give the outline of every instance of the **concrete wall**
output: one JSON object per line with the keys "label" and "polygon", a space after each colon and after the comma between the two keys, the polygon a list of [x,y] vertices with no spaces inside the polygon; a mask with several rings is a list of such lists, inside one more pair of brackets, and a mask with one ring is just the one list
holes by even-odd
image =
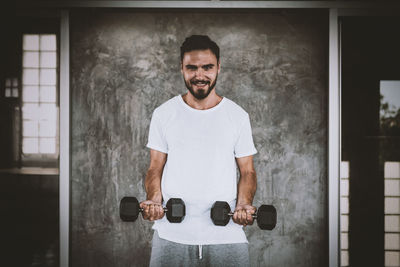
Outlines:
{"label": "concrete wall", "polygon": [[207,34],[220,45],[222,69],[216,87],[218,92],[239,104],[250,114],[255,144],[259,153],[254,157],[258,180],[258,188],[254,202],[256,206],[265,203],[274,205],[278,212],[278,225],[273,231],[262,231],[255,225],[245,229],[249,240],[252,266],[327,266],[327,85],[328,13],[323,10],[270,10],[266,11],[176,10],[102,10],[88,9],[84,11],[73,10],[71,15],[72,156],[72,183],[71,266],[146,266],[149,261],[152,231],[150,223],[139,218],[135,223],[120,222],[118,211],[120,198],[127,195],[136,196],[142,201],[145,197],[143,183],[149,162],[149,150],[145,147],[152,112],[158,106],[175,95],[186,92],[179,68],[179,48],[185,37],[194,34]]}

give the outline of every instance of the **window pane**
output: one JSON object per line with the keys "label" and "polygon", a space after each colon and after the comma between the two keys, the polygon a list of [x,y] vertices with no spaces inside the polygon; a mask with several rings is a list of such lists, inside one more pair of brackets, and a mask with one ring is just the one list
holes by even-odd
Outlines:
{"label": "window pane", "polygon": [[23,67],[39,68],[39,52],[24,52],[23,55]]}
{"label": "window pane", "polygon": [[347,197],[341,197],[340,204],[341,214],[348,214],[349,212],[349,202]]}
{"label": "window pane", "polygon": [[38,85],[39,83],[39,70],[37,69],[24,69],[23,72],[23,84],[26,85]]}
{"label": "window pane", "polygon": [[6,88],[5,91],[5,97],[11,97],[11,88]]}
{"label": "window pane", "polygon": [[18,87],[18,79],[17,78],[13,78],[12,82],[12,86],[14,87]]}
{"label": "window pane", "polygon": [[349,224],[348,215],[341,215],[341,231],[346,232],[348,232],[349,228]]}
{"label": "window pane", "polygon": [[396,267],[400,266],[400,252],[395,252],[389,251],[391,252],[385,252],[385,266],[392,267]]}
{"label": "window pane", "polygon": [[24,121],[23,124],[23,136],[26,137],[38,137],[38,125],[37,121]]}
{"label": "window pane", "polygon": [[399,250],[400,248],[400,234],[395,234],[391,233],[389,234],[385,234],[385,249],[390,250]]}
{"label": "window pane", "polygon": [[341,249],[348,249],[348,233],[341,233]]}
{"label": "window pane", "polygon": [[400,214],[400,198],[396,198],[386,197],[385,200],[385,214]]}
{"label": "window pane", "polygon": [[39,125],[40,125],[39,130],[40,128],[39,133],[40,137],[56,137],[56,123],[52,121],[41,121]]}
{"label": "window pane", "polygon": [[42,52],[40,55],[40,67],[47,68],[56,68],[56,52]]}
{"label": "window pane", "polygon": [[57,108],[55,104],[41,104],[40,107],[40,120],[47,121],[51,122],[55,124],[56,123],[57,115]]}
{"label": "window pane", "polygon": [[23,89],[23,102],[38,102],[39,100],[39,88],[36,86],[24,86]]}
{"label": "window pane", "polygon": [[23,153],[27,154],[38,153],[39,149],[38,144],[38,138],[23,138]]}
{"label": "window pane", "polygon": [[56,36],[54,35],[41,35],[40,38],[40,48],[43,52],[43,50],[52,51],[56,51]]}
{"label": "window pane", "polygon": [[400,232],[400,227],[399,222],[400,216],[392,215],[385,215],[385,232]]}
{"label": "window pane", "polygon": [[5,86],[7,87],[11,87],[11,79],[9,78],[7,78],[5,82]]}
{"label": "window pane", "polygon": [[342,161],[340,165],[340,178],[349,178],[349,162],[347,161]]}
{"label": "window pane", "polygon": [[38,104],[24,104],[22,108],[23,114],[23,119],[26,120],[38,120],[39,112],[39,108]]}
{"label": "window pane", "polygon": [[51,102],[55,103],[56,101],[56,87],[54,86],[41,86],[40,89],[40,101],[43,102]]}
{"label": "window pane", "polygon": [[41,138],[40,141],[40,153],[45,153],[54,154],[55,152],[55,138]]}
{"label": "window pane", "polygon": [[23,50],[39,50],[39,35],[25,34],[23,37]]}
{"label": "window pane", "polygon": [[340,184],[340,190],[341,196],[349,196],[349,180],[347,179],[341,179]]}
{"label": "window pane", "polygon": [[18,88],[13,88],[12,92],[12,96],[14,97],[18,97],[19,93],[18,92]]}
{"label": "window pane", "polygon": [[400,196],[400,180],[385,180],[385,196]]}
{"label": "window pane", "polygon": [[348,266],[349,264],[349,256],[348,251],[341,251],[341,266]]}
{"label": "window pane", "polygon": [[40,84],[43,85],[56,85],[56,70],[54,69],[40,69]]}
{"label": "window pane", "polygon": [[387,178],[400,178],[400,162],[385,162],[384,167],[384,177]]}

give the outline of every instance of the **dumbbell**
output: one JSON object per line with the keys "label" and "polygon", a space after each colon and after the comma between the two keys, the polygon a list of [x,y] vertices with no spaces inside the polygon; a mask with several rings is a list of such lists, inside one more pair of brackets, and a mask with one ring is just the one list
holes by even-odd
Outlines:
{"label": "dumbbell", "polygon": [[[120,218],[124,221],[134,222],[137,219],[140,212],[143,212],[143,210],[140,206],[138,201],[136,197],[123,197],[120,203]],[[167,203],[166,207],[163,207],[165,213],[169,222],[174,223],[178,223],[182,222],[185,216],[185,204],[183,200],[179,198],[170,198]]]}
{"label": "dumbbell", "polygon": [[[257,210],[256,214],[253,214],[252,217],[257,220],[257,225],[263,230],[271,230],[276,227],[277,215],[276,210],[274,206],[268,205],[261,205]],[[223,226],[227,225],[230,219],[234,213],[232,212],[228,203],[223,201],[216,201],[212,206],[210,215],[212,220],[215,225]]]}

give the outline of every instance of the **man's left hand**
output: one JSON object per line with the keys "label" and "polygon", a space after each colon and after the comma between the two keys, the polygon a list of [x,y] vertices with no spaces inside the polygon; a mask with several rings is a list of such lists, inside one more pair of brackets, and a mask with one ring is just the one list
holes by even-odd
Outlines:
{"label": "man's left hand", "polygon": [[232,218],[234,222],[240,225],[246,226],[247,225],[252,225],[254,221],[254,219],[252,216],[256,211],[256,207],[252,206],[253,205],[242,204],[238,204],[235,209],[234,214]]}

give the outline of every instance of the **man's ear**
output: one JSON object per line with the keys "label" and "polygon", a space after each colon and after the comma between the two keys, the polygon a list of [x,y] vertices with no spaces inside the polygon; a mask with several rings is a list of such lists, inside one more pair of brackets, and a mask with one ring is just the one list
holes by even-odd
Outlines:
{"label": "man's ear", "polygon": [[183,64],[181,60],[180,65],[180,70],[183,75]]}
{"label": "man's ear", "polygon": [[220,62],[220,60],[218,60],[217,67],[218,71],[218,75],[220,71],[220,65],[221,67]]}

